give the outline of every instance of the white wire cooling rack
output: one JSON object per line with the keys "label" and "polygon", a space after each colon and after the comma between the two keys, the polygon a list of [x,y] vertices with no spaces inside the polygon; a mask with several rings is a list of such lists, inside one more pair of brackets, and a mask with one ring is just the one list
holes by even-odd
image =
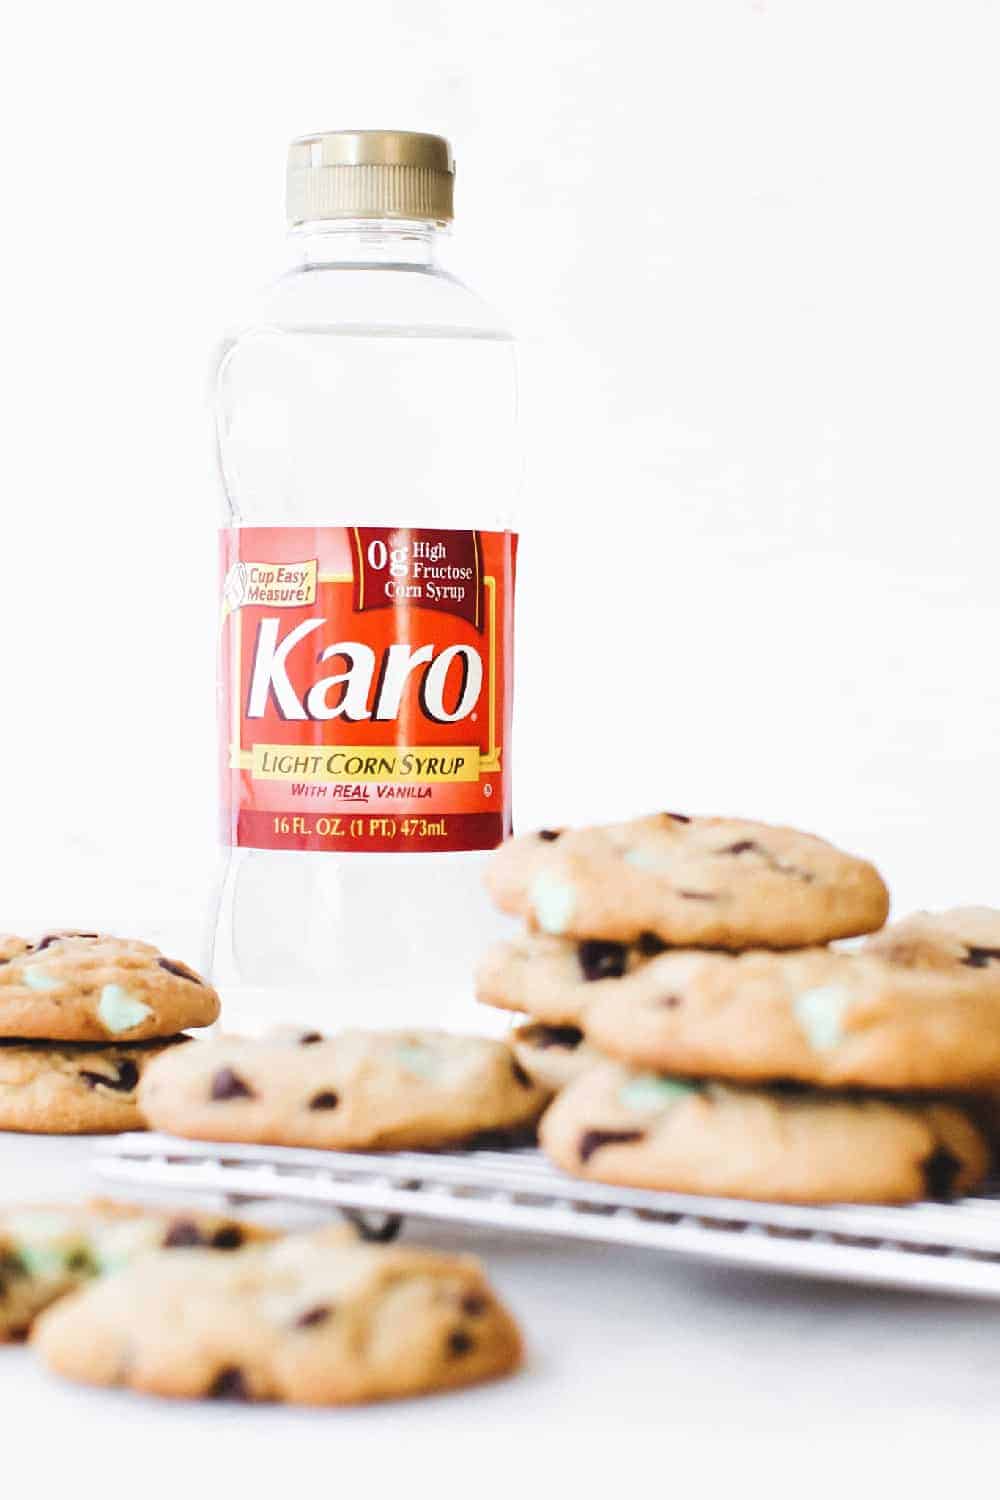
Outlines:
{"label": "white wire cooling rack", "polygon": [[100,1146],[95,1165],[101,1178],[139,1193],[162,1190],[224,1196],[231,1201],[323,1206],[341,1210],[373,1238],[392,1238],[404,1216],[493,1230],[643,1248],[758,1270],[1000,1299],[1000,1186],[952,1204],[923,1203],[907,1207],[839,1206],[816,1208],[611,1187],[568,1177],[534,1150],[362,1154],[203,1142],[149,1133],[111,1137]]}

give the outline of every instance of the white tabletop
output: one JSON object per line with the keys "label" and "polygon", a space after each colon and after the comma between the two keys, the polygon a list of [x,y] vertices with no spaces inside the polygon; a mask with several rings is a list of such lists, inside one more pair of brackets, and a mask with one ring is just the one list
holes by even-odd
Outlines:
{"label": "white tabletop", "polygon": [[[141,1493],[212,1495],[207,1475],[242,1496],[272,1495],[276,1485],[331,1464],[366,1480],[375,1496],[423,1493],[413,1485],[427,1454],[437,1494],[491,1494],[547,1465],[595,1492],[620,1468],[626,1438],[629,1459],[655,1465],[664,1479],[688,1472],[743,1481],[747,1464],[783,1459],[770,1481],[771,1493],[801,1492],[789,1464],[808,1462],[812,1486],[863,1461],[890,1464],[896,1480],[928,1480],[939,1461],[951,1475],[973,1460],[978,1468],[1000,1455],[1000,1306],[715,1269],[653,1253],[413,1227],[412,1238],[477,1252],[524,1325],[530,1348],[526,1369],[513,1380],[444,1397],[338,1412],[168,1402],[65,1385],[45,1375],[27,1347],[0,1348],[3,1464],[36,1463],[42,1436],[48,1479],[102,1491],[100,1477],[123,1484],[136,1463],[144,1467]],[[92,1141],[0,1135],[0,1198],[12,1201],[101,1190],[90,1170]]]}

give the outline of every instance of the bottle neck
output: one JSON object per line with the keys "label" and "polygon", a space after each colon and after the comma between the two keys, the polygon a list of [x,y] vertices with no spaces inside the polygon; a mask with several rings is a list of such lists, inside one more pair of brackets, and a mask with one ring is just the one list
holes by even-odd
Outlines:
{"label": "bottle neck", "polygon": [[303,269],[342,265],[430,267],[435,264],[437,238],[441,231],[438,225],[425,221],[374,219],[332,219],[306,223],[291,229],[289,237],[293,255]]}

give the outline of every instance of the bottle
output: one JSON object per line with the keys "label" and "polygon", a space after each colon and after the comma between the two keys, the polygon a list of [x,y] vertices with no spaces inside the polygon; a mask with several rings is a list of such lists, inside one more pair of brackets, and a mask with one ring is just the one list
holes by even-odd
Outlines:
{"label": "bottle", "polygon": [[437,263],[439,240],[452,219],[454,165],[446,140],[409,132],[334,131],[297,140],[290,147],[287,200],[293,263],[222,347],[213,384],[224,503],[220,680],[222,838],[229,845],[213,946],[213,978],[225,994],[227,1021],[247,1031],[289,1021],[318,1027],[428,1025],[479,1031],[497,1028],[471,997],[474,959],[500,928],[482,889],[481,866],[511,828],[510,742],[515,535],[510,526],[518,472],[514,354],[511,336],[484,303]]}

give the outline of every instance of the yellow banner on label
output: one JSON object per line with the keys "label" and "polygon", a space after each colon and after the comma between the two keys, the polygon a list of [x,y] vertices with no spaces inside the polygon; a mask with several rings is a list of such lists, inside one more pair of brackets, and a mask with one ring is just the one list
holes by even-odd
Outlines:
{"label": "yellow banner on label", "polygon": [[277,745],[255,744],[252,749],[251,774],[257,780],[297,781],[318,783],[339,782],[388,782],[411,783],[473,782],[479,779],[481,749],[477,746],[420,747],[416,746],[359,746],[310,749]]}
{"label": "yellow banner on label", "polygon": [[[262,605],[272,608],[295,608],[315,604],[318,560],[309,559],[299,562],[245,562],[238,565],[238,572],[232,589],[237,598],[230,607],[241,607],[245,605]],[[230,582],[227,578],[227,595]]]}

